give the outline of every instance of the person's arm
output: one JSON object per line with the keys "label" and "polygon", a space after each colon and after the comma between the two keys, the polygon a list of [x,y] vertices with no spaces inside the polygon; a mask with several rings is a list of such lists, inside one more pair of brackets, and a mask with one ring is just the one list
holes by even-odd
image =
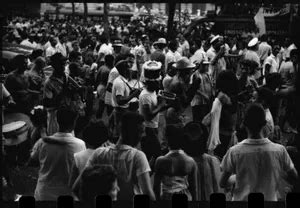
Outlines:
{"label": "person's arm", "polygon": [[192,198],[194,201],[198,200],[198,192],[197,188],[198,180],[198,170],[197,165],[194,160],[193,163],[193,165],[192,170],[188,178],[189,182],[189,189],[192,196]]}
{"label": "person's arm", "polygon": [[262,76],[267,77],[268,76],[270,72],[271,66],[269,63],[266,63],[265,66],[265,74]]}
{"label": "person's arm", "polygon": [[40,147],[42,143],[42,139],[39,139],[35,144],[32,149],[30,155],[30,157],[26,164],[26,166],[31,167],[35,167],[39,166],[39,157]]}
{"label": "person's arm", "polygon": [[142,102],[142,109],[145,116],[145,120],[147,121],[151,121],[159,112],[165,110],[166,106],[166,100],[164,99],[160,99],[158,100],[159,104],[152,110],[150,108],[150,100],[144,97],[140,98],[140,102]]}
{"label": "person's arm", "polygon": [[160,162],[159,158],[158,158],[155,163],[154,179],[153,188],[156,198],[156,200],[160,200],[161,190],[161,184],[162,176],[159,171],[160,169]]}
{"label": "person's arm", "polygon": [[129,96],[125,96],[117,95],[116,98],[118,105],[123,105],[127,103],[132,99],[135,97],[138,97],[140,93],[140,91],[138,90],[133,90],[133,91]]}
{"label": "person's arm", "polygon": [[234,173],[234,163],[231,149],[229,149],[225,155],[223,159],[220,168],[221,166],[221,172],[222,170],[220,181],[219,183],[221,188],[227,189],[228,187],[232,186],[234,181],[229,179]]}
{"label": "person's arm", "polygon": [[147,159],[144,153],[140,151],[138,151],[134,159],[134,166],[136,170],[136,174],[138,181],[139,186],[141,189],[143,194],[145,194],[149,196],[150,198],[150,200],[156,200],[155,195],[153,191],[150,176],[150,174],[149,174],[151,170]]}
{"label": "person's arm", "polygon": [[295,184],[297,182],[298,176],[297,170],[296,170],[292,161],[285,147],[281,147],[283,148],[282,155],[282,159],[283,163],[282,167],[284,171],[285,169],[287,176],[286,174],[286,179],[288,183],[293,184]]}
{"label": "person's arm", "polygon": [[138,182],[142,190],[143,194],[145,194],[149,196],[151,201],[152,200],[155,201],[156,199],[155,195],[152,188],[151,181],[150,177],[149,172],[145,172],[138,176]]}
{"label": "person's arm", "polygon": [[73,185],[78,177],[80,173],[78,168],[75,162],[74,162],[72,166],[71,177],[70,175],[69,182],[69,187],[73,187]]}

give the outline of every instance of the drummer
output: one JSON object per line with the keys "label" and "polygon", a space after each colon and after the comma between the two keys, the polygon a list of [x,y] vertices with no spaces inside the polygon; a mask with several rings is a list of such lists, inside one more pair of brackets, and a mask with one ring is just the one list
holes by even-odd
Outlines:
{"label": "drummer", "polygon": [[160,149],[161,151],[160,144],[158,138],[158,131],[159,115],[158,113],[166,109],[166,100],[162,99],[158,99],[157,93],[159,89],[161,79],[160,72],[162,64],[159,62],[153,61],[149,61],[144,63],[143,68],[144,68],[145,82],[145,86],[139,97],[139,113],[143,116],[145,120],[144,124],[146,137],[142,142],[142,148],[150,162],[151,158],[153,162],[160,154]]}
{"label": "drummer", "polygon": [[[13,114],[15,115],[10,115],[5,117],[4,125],[2,127],[2,131],[4,139],[3,142],[5,153],[6,160],[9,166],[14,167],[21,165],[21,166],[25,164],[29,157],[30,153],[31,143],[29,137],[30,136],[29,132],[31,127],[31,123],[28,116],[24,114],[17,114],[19,115]],[[21,119],[17,122],[16,119]]]}

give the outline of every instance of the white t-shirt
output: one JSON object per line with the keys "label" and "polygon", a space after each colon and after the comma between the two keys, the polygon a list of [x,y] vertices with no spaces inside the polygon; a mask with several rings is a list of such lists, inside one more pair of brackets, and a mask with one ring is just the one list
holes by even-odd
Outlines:
{"label": "white t-shirt", "polygon": [[28,39],[23,40],[20,44],[21,45],[22,45],[30,47],[35,48],[37,47],[37,43],[35,42],[31,43]]}
{"label": "white t-shirt", "polygon": [[96,150],[92,149],[87,149],[82,151],[81,151],[74,154],[74,158],[76,167],[78,168],[80,174],[83,171],[86,166],[87,162],[90,157],[94,152]]}
{"label": "white t-shirt", "polygon": [[[151,111],[152,110],[156,108],[158,103],[157,99],[157,95],[156,92],[150,92],[146,89],[144,89],[141,93],[139,97],[139,113],[144,116],[145,116],[144,112],[143,111],[143,105],[149,105]],[[154,128],[158,128],[159,115],[158,114],[150,121],[145,121],[144,124],[145,127]]]}
{"label": "white t-shirt", "polygon": [[67,57],[67,49],[65,44],[61,44],[59,41],[56,46],[56,52],[60,53],[65,57]]}
{"label": "white t-shirt", "polygon": [[272,50],[272,47],[266,42],[261,42],[259,45],[258,54],[260,58],[261,61],[266,61],[264,60],[268,57]]}
{"label": "white t-shirt", "polygon": [[199,48],[201,49],[198,49],[190,59],[191,62],[194,63],[200,63],[205,60],[206,61],[208,59],[206,53],[203,49],[204,48]]}
{"label": "white t-shirt", "polygon": [[244,56],[244,59],[247,60],[253,61],[257,62],[259,67],[261,67],[260,60],[260,59],[257,52],[256,52],[252,50],[247,50]]}
{"label": "white t-shirt", "polygon": [[112,106],[114,107],[127,108],[129,107],[129,103],[127,103],[123,105],[119,105],[117,102],[117,96],[129,96],[130,92],[130,90],[126,83],[128,83],[128,79],[127,81],[123,76],[119,75],[114,81],[113,83],[112,92]]}
{"label": "white t-shirt", "polygon": [[[119,76],[119,74],[118,70],[114,67],[110,72],[108,78],[108,85],[113,85],[114,80]],[[105,97],[105,104],[112,106],[112,93],[106,90]]]}
{"label": "white t-shirt", "polygon": [[176,62],[182,57],[178,51],[172,52],[174,51],[169,50],[166,54],[165,65],[165,70],[167,70],[168,64],[174,62]]}
{"label": "white t-shirt", "polygon": [[54,47],[50,46],[46,49],[46,57],[50,57],[56,53],[56,49]]}
{"label": "white t-shirt", "polygon": [[103,53],[104,55],[113,54],[113,48],[109,46],[111,45],[109,45],[104,43],[104,44],[101,45],[98,53],[99,54]]}
{"label": "white t-shirt", "polygon": [[279,59],[272,54],[271,55],[267,57],[264,63],[263,72],[264,76],[265,74],[265,67],[267,64],[271,66],[269,73],[277,73],[279,68]]}

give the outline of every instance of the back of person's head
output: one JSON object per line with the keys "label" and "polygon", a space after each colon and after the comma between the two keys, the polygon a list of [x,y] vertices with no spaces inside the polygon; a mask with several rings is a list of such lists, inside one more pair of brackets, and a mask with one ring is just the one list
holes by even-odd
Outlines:
{"label": "back of person's head", "polygon": [[274,100],[274,94],[272,90],[265,87],[264,87],[257,89],[257,96],[258,94],[257,101],[260,103],[266,108],[269,108],[272,104],[272,103]]}
{"label": "back of person's head", "polygon": [[85,129],[84,128],[83,135],[83,140],[89,145],[96,149],[97,148],[99,147],[108,140],[108,130],[103,121],[91,121]]}
{"label": "back of person's head", "polygon": [[165,135],[168,142],[168,144],[171,150],[173,150],[182,149],[184,145],[184,137],[185,139],[184,131],[183,127],[175,124],[169,124],[171,125],[167,125],[166,128]]}
{"label": "back of person's head", "polygon": [[114,64],[114,60],[115,60],[114,56],[110,54],[106,55],[104,59],[105,61],[105,63],[108,67],[113,68]]}
{"label": "back of person's head", "polygon": [[126,60],[122,60],[120,61],[115,65],[117,66],[115,66],[119,73],[123,76],[127,73],[129,69],[128,62]]}
{"label": "back of person's head", "polygon": [[19,54],[20,55],[16,55],[12,60],[12,64],[14,69],[24,69],[25,71],[26,67],[25,63],[27,59],[27,57],[26,56]]}
{"label": "back of person's head", "polygon": [[94,165],[96,166],[87,167],[83,172],[81,179],[80,193],[81,199],[84,202],[88,203],[95,200],[95,197],[99,195],[107,195],[111,196],[112,200],[116,200],[118,190],[114,190],[119,187],[115,187],[117,182],[117,174],[114,168],[110,165]]}
{"label": "back of person's head", "polygon": [[78,115],[77,113],[65,107],[61,107],[57,112],[57,120],[59,127],[60,131],[70,131],[70,132],[74,130],[75,125]]}
{"label": "back of person's head", "polygon": [[176,51],[178,47],[178,42],[176,40],[172,40],[170,41],[168,46],[171,51]]}
{"label": "back of person's head", "polygon": [[123,145],[124,144],[134,147],[140,142],[143,131],[143,123],[144,119],[143,116],[142,116],[136,112],[127,112],[122,116],[121,121],[121,133]]}
{"label": "back of person's head", "polygon": [[216,82],[216,88],[220,91],[221,91],[226,94],[230,96],[234,96],[237,95],[238,91],[238,81],[236,75],[231,71],[222,71],[218,76]]}
{"label": "back of person's head", "polygon": [[261,104],[253,103],[248,106],[245,113],[244,122],[243,122],[245,127],[248,129],[249,133],[254,134],[258,134],[266,124],[266,118],[264,109],[262,105]]}
{"label": "back of person's head", "polygon": [[201,156],[206,150],[206,145],[208,137],[208,132],[206,128],[203,124],[194,122],[189,122],[191,123],[187,123],[184,127],[185,139],[185,147],[184,149],[187,154],[193,157]]}

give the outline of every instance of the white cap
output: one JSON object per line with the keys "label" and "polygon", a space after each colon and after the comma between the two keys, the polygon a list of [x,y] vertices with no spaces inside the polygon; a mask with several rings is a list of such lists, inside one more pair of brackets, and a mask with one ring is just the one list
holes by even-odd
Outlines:
{"label": "white cap", "polygon": [[219,39],[221,36],[219,35],[217,35],[213,37],[210,42],[211,44],[215,41]]}
{"label": "white cap", "polygon": [[254,37],[256,38],[253,38],[250,42],[249,40],[248,47],[252,47],[256,45],[258,42],[258,38]]}

